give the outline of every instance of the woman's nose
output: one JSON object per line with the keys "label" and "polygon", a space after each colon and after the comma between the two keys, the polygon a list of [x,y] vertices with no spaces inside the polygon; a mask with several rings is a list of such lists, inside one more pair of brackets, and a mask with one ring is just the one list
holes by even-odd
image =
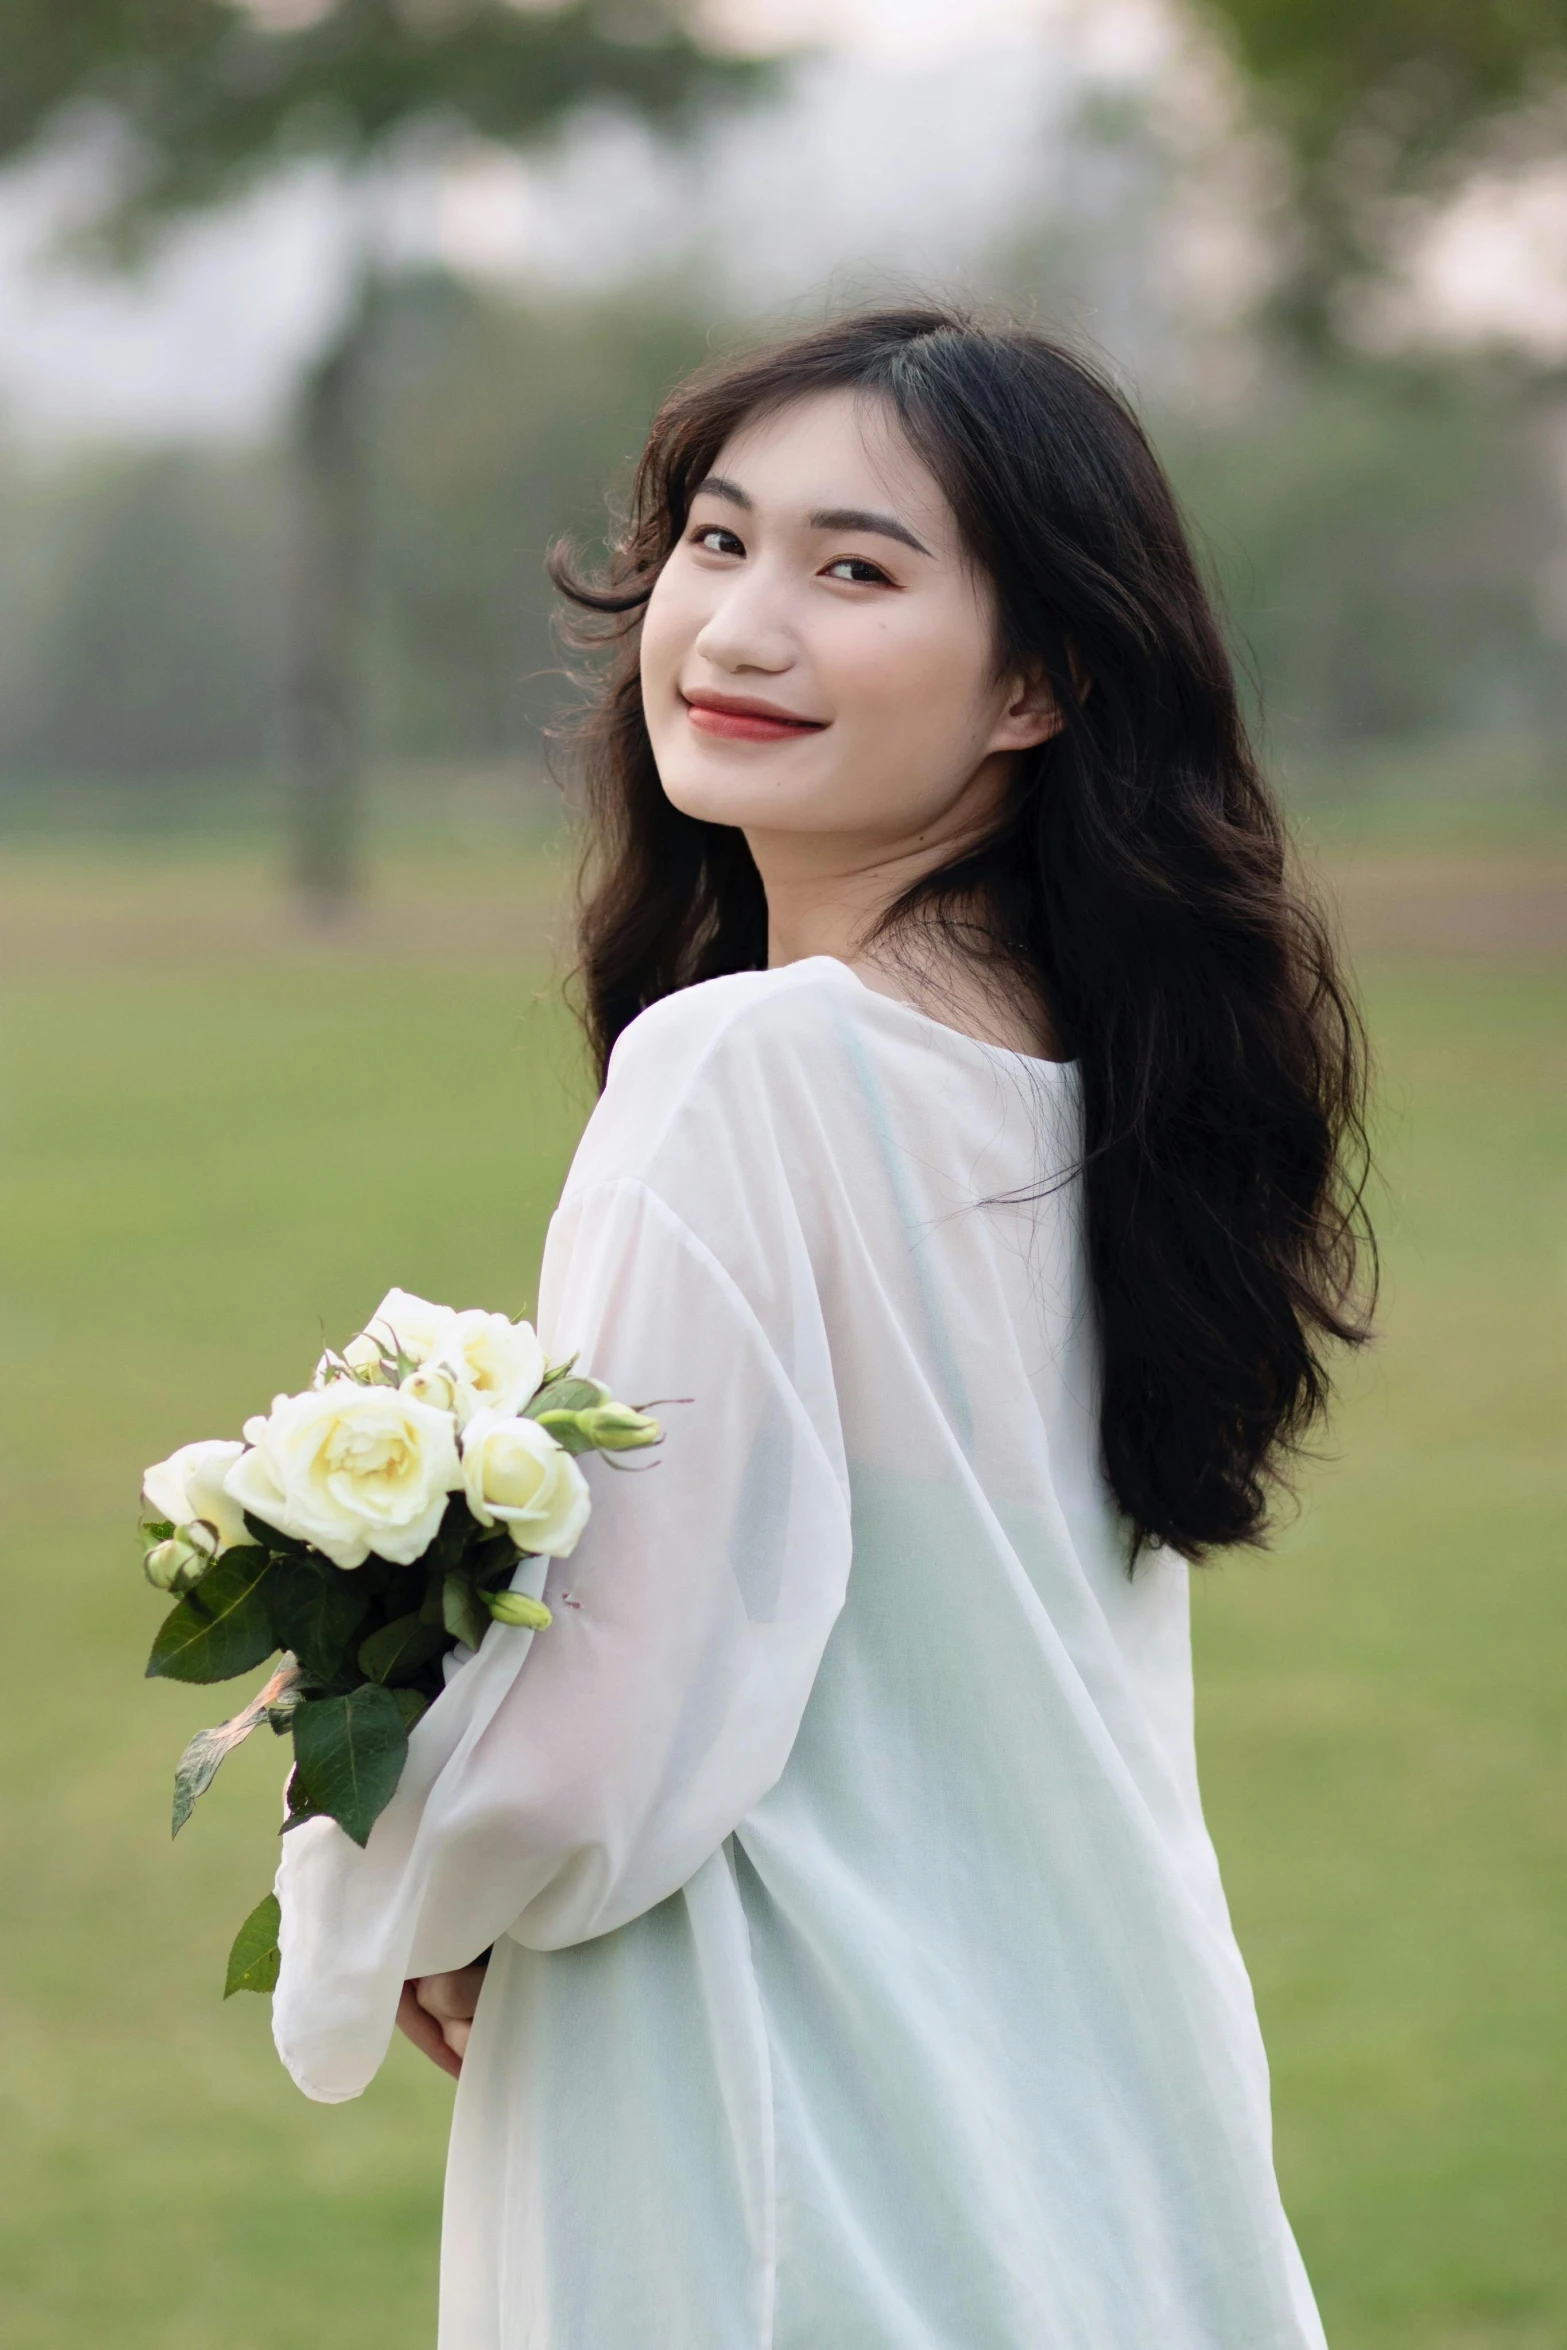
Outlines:
{"label": "woman's nose", "polygon": [[791,626],[775,588],[758,569],[727,580],[712,612],[695,638],[694,649],[701,658],[726,671],[756,670],[776,675],[792,665],[797,651]]}

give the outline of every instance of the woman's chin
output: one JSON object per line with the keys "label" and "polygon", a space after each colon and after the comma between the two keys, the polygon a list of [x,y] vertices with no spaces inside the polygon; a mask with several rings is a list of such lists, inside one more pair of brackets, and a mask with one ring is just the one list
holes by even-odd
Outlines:
{"label": "woman's chin", "polygon": [[684,761],[673,764],[673,772],[659,771],[664,794],[674,807],[695,820],[741,829],[833,830],[829,813],[836,795],[815,776],[807,786],[802,779],[773,773],[770,777],[736,759],[728,768],[717,760],[703,763],[703,773],[692,774]]}

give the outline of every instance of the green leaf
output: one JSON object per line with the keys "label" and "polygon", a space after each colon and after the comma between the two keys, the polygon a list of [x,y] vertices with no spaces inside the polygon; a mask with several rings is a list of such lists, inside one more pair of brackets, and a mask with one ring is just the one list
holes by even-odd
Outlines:
{"label": "green leaf", "polygon": [[[290,1771],[285,1791],[285,1818],[281,1832],[286,1833],[306,1820],[322,1815],[306,1793],[297,1764]],[[287,1727],[292,1731],[292,1719]]]}
{"label": "green leaf", "polygon": [[503,1589],[509,1586],[518,1566],[520,1554],[509,1533],[502,1527],[487,1537],[483,1544],[474,1549],[465,1563],[464,1570],[479,1591]]}
{"label": "green leaf", "polygon": [[405,1730],[411,1730],[427,1709],[429,1701],[422,1693],[409,1689],[398,1689],[391,1693],[402,1714]]}
{"label": "green leaf", "polygon": [[286,1535],[248,1511],[243,1512],[245,1525],[256,1543],[273,1555],[303,1555],[308,1547],[298,1538]]}
{"label": "green leaf", "polygon": [[358,1649],[358,1667],[369,1679],[388,1685],[411,1676],[441,1652],[448,1638],[444,1626],[429,1626],[417,1612],[396,1618],[368,1636]]}
{"label": "green leaf", "polygon": [[300,1669],[292,1656],[285,1658],[268,1682],[237,1715],[222,1724],[198,1732],[185,1749],[176,1771],[171,1835],[177,1836],[201,1795],[206,1792],[224,1758],[250,1735],[294,1689]]}
{"label": "green leaf", "polygon": [[431,1572],[445,1573],[454,1569],[477,1528],[464,1498],[454,1495],[448,1499],[440,1526],[419,1563]]}
{"label": "green leaf", "polygon": [[540,1631],[549,1628],[553,1620],[551,1612],[543,1603],[521,1592],[505,1591],[483,1595],[483,1604],[493,1619],[507,1625]]}
{"label": "green leaf", "polygon": [[223,1998],[242,1990],[269,1993],[276,1987],[280,1966],[280,1907],[276,1896],[270,1892],[242,1923],[229,1953]]}
{"label": "green leaf", "polygon": [[581,1377],[561,1377],[540,1388],[524,1409],[524,1415],[541,1420],[546,1412],[563,1411],[573,1412],[598,1406],[607,1399],[609,1391],[599,1382]]}
{"label": "green leaf", "polygon": [[166,1618],[156,1638],[146,1669],[147,1676],[206,1683],[228,1679],[260,1665],[280,1644],[274,1632],[263,1586],[273,1564],[262,1549],[240,1546],[225,1552]]}
{"label": "green leaf", "polygon": [[333,1817],[357,1845],[365,1846],[374,1822],[394,1794],[407,1756],[407,1736],[402,1709],[393,1693],[370,1682],[343,1696],[307,1700],[297,1711],[292,1725],[298,1774],[312,1809]]}
{"label": "green leaf", "polygon": [[327,1682],[337,1677],[351,1656],[355,1639],[370,1611],[369,1599],[348,1571],[332,1568],[327,1576],[308,1563],[288,1561],[279,1565],[268,1588],[268,1604],[278,1645],[293,1650],[308,1673]]}
{"label": "green leaf", "polygon": [[446,1576],[442,1592],[443,1621],[446,1629],[454,1639],[477,1649],[488,1628],[490,1619],[487,1610],[475,1593],[471,1579],[461,1573],[451,1573]]}

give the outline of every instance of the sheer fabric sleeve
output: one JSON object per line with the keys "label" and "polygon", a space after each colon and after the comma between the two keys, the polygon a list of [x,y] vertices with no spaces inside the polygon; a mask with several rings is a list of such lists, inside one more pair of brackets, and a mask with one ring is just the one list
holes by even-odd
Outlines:
{"label": "sheer fabric sleeve", "polygon": [[283,2061],[306,2094],[330,2102],[359,2094],[385,2055],[404,1977],[465,1965],[503,1933],[545,1950],[609,1932],[675,1892],[723,1842],[783,1770],[846,1586],[850,1547],[846,1478],[829,1384],[797,1382],[784,1367],[811,1334],[766,1327],[739,1282],[659,1195],[634,1176],[584,1188],[556,1214],[546,1255],[539,1324],[554,1359],[578,1349],[582,1364],[633,1403],[658,1401],[667,1442],[623,1468],[589,1460],[594,1515],[569,1560],[524,1563],[516,1584],[547,1597],[555,1623],[539,1636],[496,1624],[414,1730],[402,1785],[360,1852],[332,1822],[310,1822],[288,1835],[278,1877],[283,1949],[273,2028]]}

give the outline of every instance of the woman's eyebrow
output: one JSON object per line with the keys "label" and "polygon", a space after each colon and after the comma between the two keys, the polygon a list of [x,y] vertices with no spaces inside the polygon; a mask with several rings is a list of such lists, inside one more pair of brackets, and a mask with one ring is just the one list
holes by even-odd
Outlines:
{"label": "woman's eyebrow", "polygon": [[696,485],[691,494],[692,500],[704,494],[719,498],[747,511],[753,510],[754,502],[738,483],[717,473],[710,473]]}
{"label": "woman's eyebrow", "polygon": [[[845,507],[814,509],[807,518],[810,527],[817,530],[846,530],[888,537],[923,555],[930,555],[931,551],[915,534],[893,516],[873,511]],[[692,498],[705,494],[716,497],[748,512],[754,510],[754,501],[738,483],[717,473],[710,473],[693,489]]]}
{"label": "woman's eyebrow", "polygon": [[888,537],[925,556],[932,552],[904,525],[892,516],[872,511],[849,508],[815,509],[807,518],[811,527],[818,530],[844,530]]}

